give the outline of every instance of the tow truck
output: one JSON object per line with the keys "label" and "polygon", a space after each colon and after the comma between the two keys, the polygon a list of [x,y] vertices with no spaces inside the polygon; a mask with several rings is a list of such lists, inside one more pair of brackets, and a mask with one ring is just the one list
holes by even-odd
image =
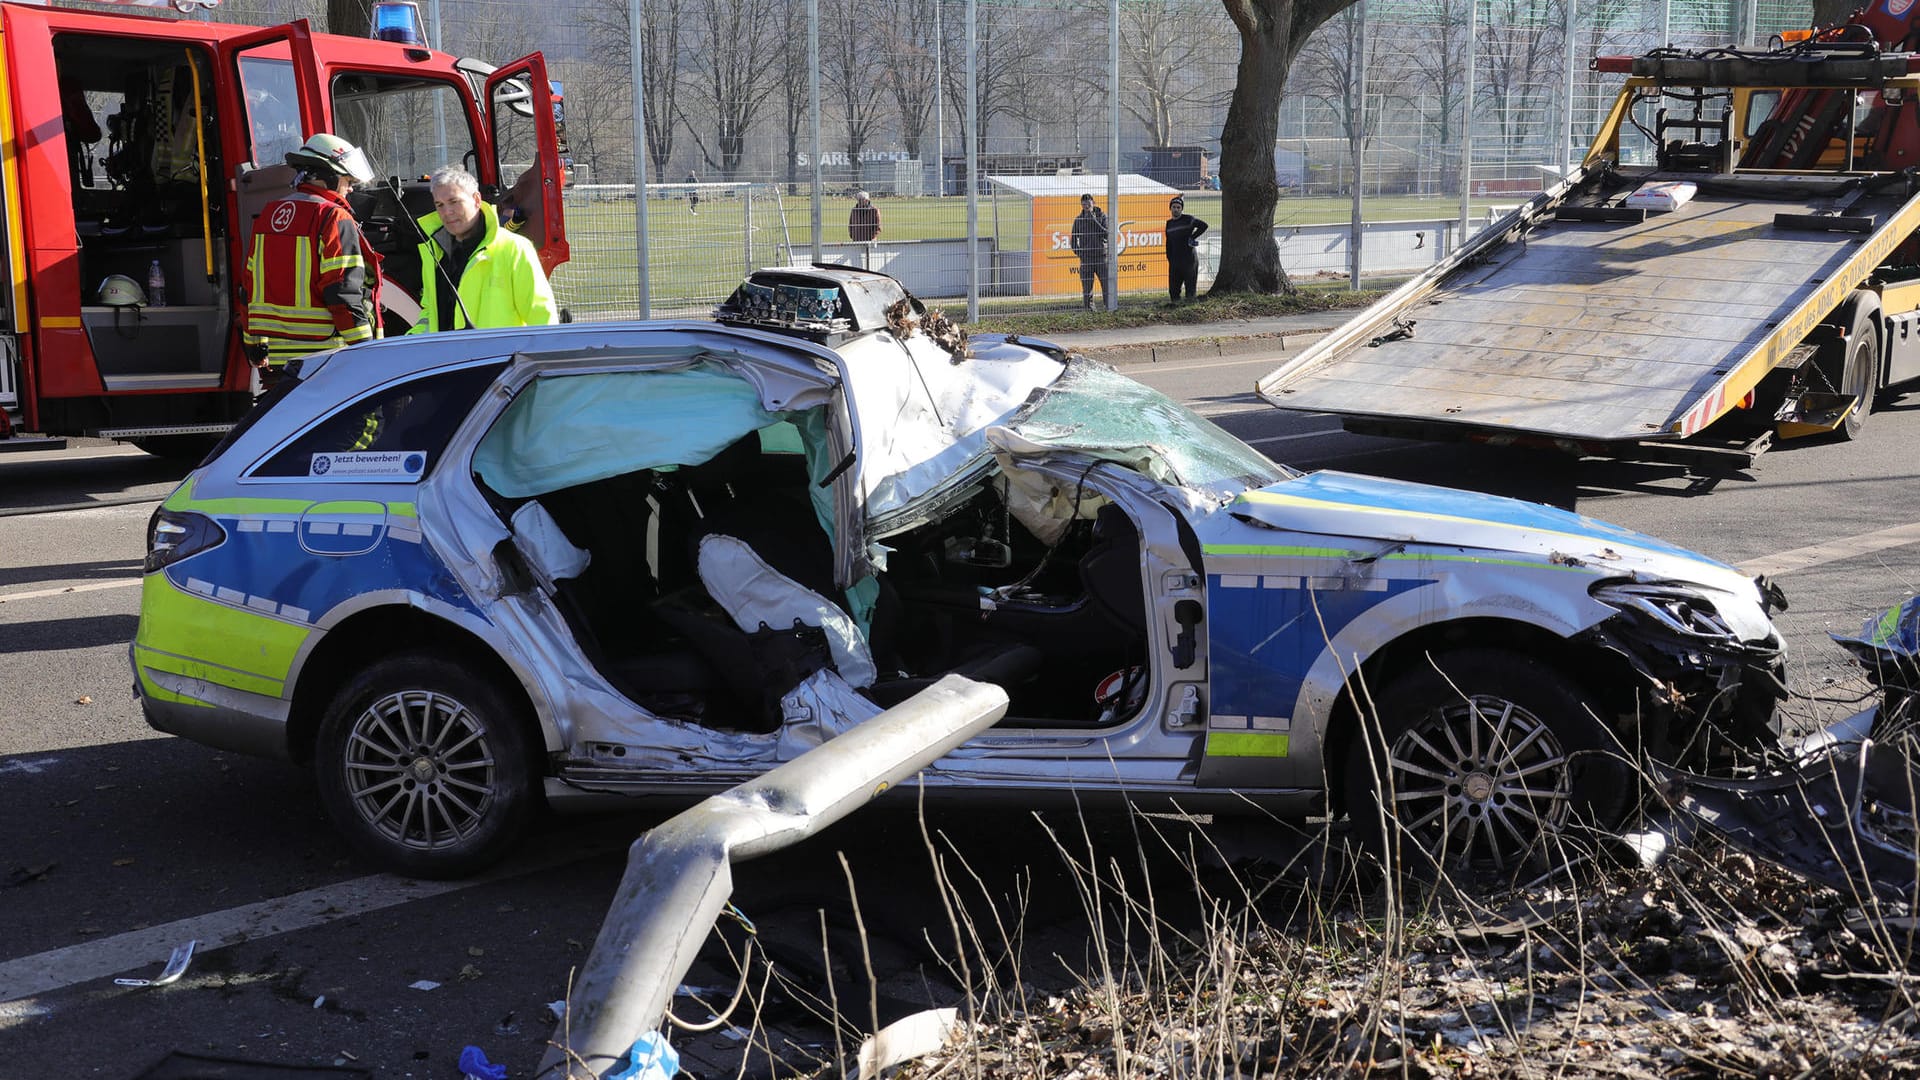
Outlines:
{"label": "tow truck", "polygon": [[[254,215],[295,182],[282,156],[318,130],[338,133],[364,149],[382,180],[353,193],[353,210],[383,258],[383,323],[402,333],[419,311],[418,239],[408,220],[432,210],[425,175],[442,164],[464,164],[553,270],[569,257],[562,211],[563,122],[539,52],[497,67],[425,47],[412,3],[379,3],[372,38],[315,33],[305,20],[263,28],[113,11],[75,11],[7,1],[0,4],[0,286],[0,450],[59,447],[71,436],[113,437],[164,455],[200,456],[252,405],[256,377],[243,355],[235,322]],[[112,275],[129,276],[148,293],[140,306],[102,304],[101,286]],[[161,7],[152,0],[102,0],[131,9]],[[177,0],[186,7],[212,8],[219,0]]]}
{"label": "tow truck", "polygon": [[1596,57],[1591,67],[1627,79],[1583,161],[1565,178],[1257,383],[1261,398],[1284,409],[1336,414],[1348,430],[1372,434],[1556,447],[1577,454],[1744,469],[1777,438],[1859,435],[1881,390],[1920,377],[1920,56],[1893,50],[1917,30],[1915,0],[1874,0],[1846,25],[1788,35],[1763,50],[1658,50],[1639,57]]}

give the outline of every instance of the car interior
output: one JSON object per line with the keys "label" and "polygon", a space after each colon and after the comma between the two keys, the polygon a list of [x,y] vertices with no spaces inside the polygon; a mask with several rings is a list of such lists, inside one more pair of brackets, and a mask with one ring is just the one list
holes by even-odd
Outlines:
{"label": "car interior", "polygon": [[1071,522],[1055,544],[1044,544],[1008,512],[1003,481],[991,476],[935,522],[884,538],[886,569],[849,591],[834,586],[834,547],[813,494],[818,488],[792,424],[785,421],[747,432],[707,458],[628,471],[523,497],[503,497],[477,467],[475,482],[518,533],[526,503],[536,501],[573,547],[585,552],[584,567],[551,583],[555,601],[587,656],[618,690],[647,710],[731,730],[768,731],[780,724],[779,697],[800,678],[830,662],[818,629],[800,624],[744,632],[713,598],[699,571],[699,541],[715,534],[740,539],[775,572],[839,606],[858,620],[880,675],[863,693],[881,707],[896,704],[950,671],[1003,686],[1011,697],[1007,725],[1098,727],[1129,718],[1145,699],[1147,619],[1137,530],[1120,508],[1088,495],[1097,512]]}

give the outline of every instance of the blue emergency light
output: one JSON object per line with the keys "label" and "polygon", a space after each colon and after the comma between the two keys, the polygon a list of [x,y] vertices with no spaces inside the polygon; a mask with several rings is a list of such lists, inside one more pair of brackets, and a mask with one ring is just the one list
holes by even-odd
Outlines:
{"label": "blue emergency light", "polygon": [[426,44],[420,13],[417,4],[411,0],[382,0],[373,5],[371,36],[378,40],[398,43],[411,46],[422,46]]}

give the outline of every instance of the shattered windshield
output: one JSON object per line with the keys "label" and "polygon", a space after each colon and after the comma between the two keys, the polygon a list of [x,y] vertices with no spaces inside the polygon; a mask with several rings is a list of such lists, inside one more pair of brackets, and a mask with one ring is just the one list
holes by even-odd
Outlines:
{"label": "shattered windshield", "polygon": [[1020,440],[1047,449],[1075,450],[1118,462],[1163,482],[1184,487],[1228,492],[1271,484],[1296,475],[1207,420],[1152,389],[1097,364],[1076,360],[1056,382],[1037,392],[1031,402],[1005,426]]}

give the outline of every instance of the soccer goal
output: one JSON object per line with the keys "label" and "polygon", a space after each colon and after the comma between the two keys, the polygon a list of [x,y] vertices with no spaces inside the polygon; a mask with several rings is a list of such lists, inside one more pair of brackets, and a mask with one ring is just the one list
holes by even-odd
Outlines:
{"label": "soccer goal", "polygon": [[[754,269],[791,262],[791,245],[784,205],[777,185],[738,182],[648,184],[646,191],[650,307],[653,317],[704,317]],[[632,184],[572,184],[567,189],[566,215],[572,260],[555,275],[555,290],[577,319],[632,318],[638,313],[636,219]]]}

